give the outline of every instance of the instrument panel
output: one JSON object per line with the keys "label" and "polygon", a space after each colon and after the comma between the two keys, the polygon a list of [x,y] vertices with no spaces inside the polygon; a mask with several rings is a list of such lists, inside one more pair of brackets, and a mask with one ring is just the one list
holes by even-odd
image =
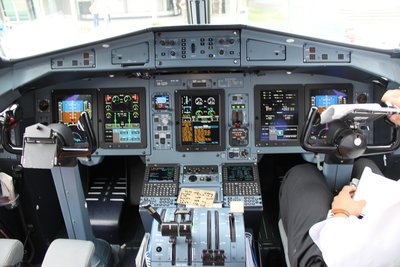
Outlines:
{"label": "instrument panel", "polygon": [[[311,106],[316,106],[321,111],[331,104],[375,102],[377,87],[369,73],[381,71],[372,68],[367,71],[354,55],[363,56],[363,50],[322,41],[293,38],[274,32],[265,32],[258,29],[229,26],[223,29],[217,27],[174,28],[167,31],[156,28],[149,31],[108,40],[99,46],[90,46],[57,54],[50,60],[52,73],[66,74],[66,66],[73,66],[73,72],[82,73],[83,78],[47,84],[34,90],[35,104],[35,121],[46,123],[63,122],[71,127],[78,143],[86,144],[74,124],[82,109],[91,111],[99,146],[94,156],[124,155],[144,155],[148,164],[163,163],[167,164],[180,163],[190,166],[194,162],[205,165],[233,162],[257,162],[261,154],[288,153],[304,153],[299,141],[305,118]],[[94,63],[90,65],[99,72],[64,62],[89,54]],[[313,142],[324,144],[329,124],[313,128]],[[375,131],[368,131],[367,140],[373,141]],[[382,75],[376,80],[382,82]],[[68,97],[75,97],[74,102]]]}
{"label": "instrument panel", "polygon": [[[282,149],[287,153],[302,153],[299,140],[304,121],[310,107],[315,105],[322,111],[327,105],[357,102],[359,94],[368,97],[373,90],[364,84],[354,81],[317,75],[276,73],[267,78],[249,74],[233,73],[219,73],[215,74],[161,74],[149,80],[120,78],[112,78],[115,87],[105,85],[110,82],[110,78],[103,78],[87,82],[86,89],[80,81],[66,89],[63,85],[52,86],[36,91],[36,121],[45,123],[62,122],[70,126],[78,144],[84,145],[85,141],[76,125],[80,111],[87,110],[91,116],[99,144],[96,155],[145,155],[150,163],[191,163],[193,159],[208,164],[216,160],[220,163],[229,162],[255,162],[259,153],[282,153]],[[328,124],[314,129],[313,141],[323,142]],[[271,80],[285,80],[289,83],[271,83]],[[50,98],[47,109],[43,109],[43,102]],[[328,83],[320,83],[321,79],[327,79]],[[307,81],[316,83],[303,83]]]}

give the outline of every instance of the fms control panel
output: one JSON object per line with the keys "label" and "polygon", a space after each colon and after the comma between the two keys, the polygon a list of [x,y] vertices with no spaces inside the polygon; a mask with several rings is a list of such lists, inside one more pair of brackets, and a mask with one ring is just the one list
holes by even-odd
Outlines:
{"label": "fms control panel", "polygon": [[162,164],[158,165],[150,165],[146,166],[145,173],[145,178],[142,191],[141,202],[148,201],[152,206],[157,207],[173,207],[176,203],[178,193],[179,171],[179,165],[173,164]]}
{"label": "fms control panel", "polygon": [[224,164],[222,167],[223,195],[224,206],[230,206],[230,201],[242,201],[246,207],[262,207],[262,201],[260,183],[257,164],[237,163],[235,164]]}

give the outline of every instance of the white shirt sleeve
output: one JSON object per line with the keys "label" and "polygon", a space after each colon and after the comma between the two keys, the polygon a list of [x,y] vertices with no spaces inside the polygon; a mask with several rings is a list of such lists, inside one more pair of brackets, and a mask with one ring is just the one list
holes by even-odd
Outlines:
{"label": "white shirt sleeve", "polygon": [[325,262],[329,267],[350,266],[372,266],[376,267],[381,266],[400,266],[400,257],[398,250],[400,243],[400,227],[397,226],[400,224],[400,202],[379,214],[378,216],[360,219],[354,216],[348,218],[336,217],[329,218],[312,226],[309,232],[311,237],[321,251]]}
{"label": "white shirt sleeve", "polygon": [[349,218],[337,217],[333,217],[314,225],[310,230],[310,236],[320,249],[323,255],[325,263],[329,266],[349,266],[348,258],[352,256],[353,260],[354,255],[363,243],[359,238],[354,238],[355,233],[358,237],[361,231],[360,226],[359,219],[351,215]]}

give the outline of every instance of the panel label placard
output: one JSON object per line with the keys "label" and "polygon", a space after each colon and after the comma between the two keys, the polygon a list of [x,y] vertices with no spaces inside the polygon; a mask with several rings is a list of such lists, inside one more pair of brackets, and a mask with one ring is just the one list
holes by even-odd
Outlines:
{"label": "panel label placard", "polygon": [[193,206],[205,208],[212,208],[216,193],[215,191],[203,190],[188,188],[182,188],[180,191],[178,198],[177,203],[180,204],[188,206]]}

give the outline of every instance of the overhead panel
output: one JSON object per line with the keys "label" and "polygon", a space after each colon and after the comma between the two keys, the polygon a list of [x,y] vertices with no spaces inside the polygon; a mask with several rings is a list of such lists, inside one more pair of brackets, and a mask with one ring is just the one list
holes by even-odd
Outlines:
{"label": "overhead panel", "polygon": [[202,31],[180,32],[159,32],[155,34],[156,68],[184,67],[219,67],[240,66],[240,30],[221,30],[219,31]]}

